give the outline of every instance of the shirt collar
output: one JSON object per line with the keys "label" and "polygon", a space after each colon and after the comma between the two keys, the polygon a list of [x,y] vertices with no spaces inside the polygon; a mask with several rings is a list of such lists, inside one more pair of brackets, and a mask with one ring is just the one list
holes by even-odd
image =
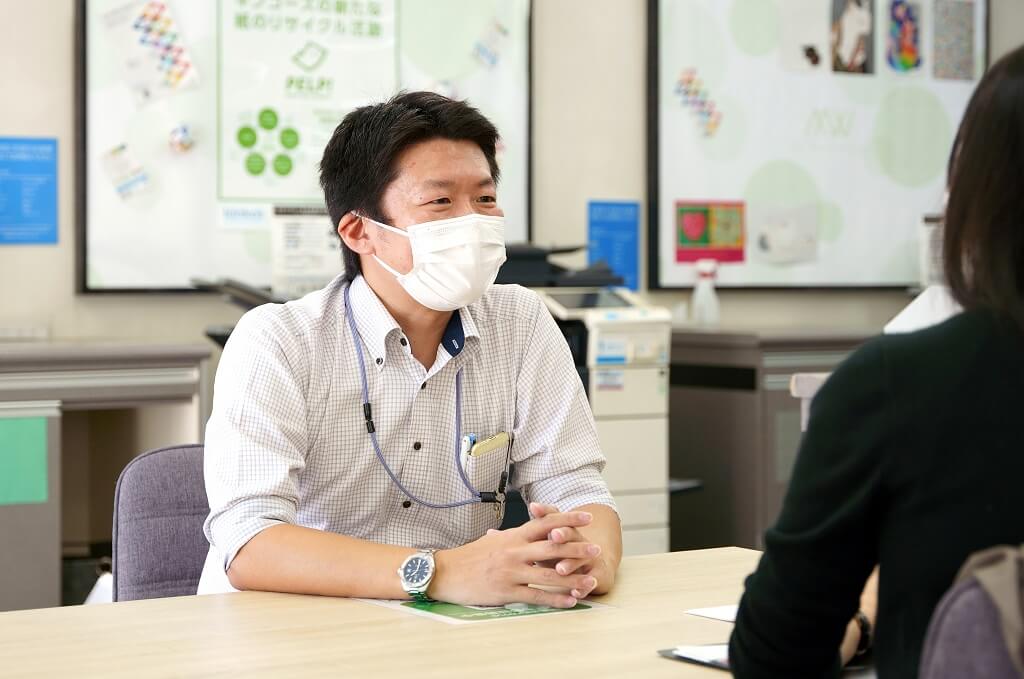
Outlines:
{"label": "shirt collar", "polygon": [[[402,332],[401,328],[362,275],[358,275],[350,285],[350,300],[354,320],[361,339],[366,346],[378,370],[382,369],[387,359],[386,352],[387,337],[394,331]],[[451,357],[458,356],[468,344],[479,343],[479,332],[469,309],[464,307],[453,313],[442,337],[441,346]]]}
{"label": "shirt collar", "polygon": [[351,309],[358,333],[370,354],[378,370],[382,369],[386,360],[386,339],[391,332],[400,330],[400,326],[360,274],[350,283],[350,299]]}
{"label": "shirt collar", "polygon": [[445,330],[441,343],[442,348],[452,357],[458,356],[467,345],[479,342],[479,335],[477,327],[470,311],[467,307],[463,307],[453,314]]}

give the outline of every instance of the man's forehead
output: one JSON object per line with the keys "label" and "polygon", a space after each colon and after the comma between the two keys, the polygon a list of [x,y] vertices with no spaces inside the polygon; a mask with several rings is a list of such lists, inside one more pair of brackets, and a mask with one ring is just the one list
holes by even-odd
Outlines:
{"label": "man's forehead", "polygon": [[418,187],[426,189],[434,189],[439,188],[443,189],[456,187],[460,184],[467,183],[473,183],[476,188],[483,188],[489,186],[494,186],[494,181],[490,176],[478,177],[464,177],[459,177],[441,178],[437,177],[427,178],[418,183]]}

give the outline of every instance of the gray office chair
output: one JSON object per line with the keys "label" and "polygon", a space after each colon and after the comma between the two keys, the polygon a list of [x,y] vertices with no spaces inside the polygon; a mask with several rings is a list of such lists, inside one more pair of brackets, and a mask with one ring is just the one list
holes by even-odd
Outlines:
{"label": "gray office chair", "polygon": [[976,578],[971,577],[956,584],[946,593],[935,610],[926,636],[918,675],[920,679],[1020,679],[1021,675],[1011,660],[1001,626],[999,613],[988,593],[982,587]]}
{"label": "gray office chair", "polygon": [[113,601],[124,601],[195,594],[209,546],[201,527],[209,511],[203,472],[203,445],[196,444],[163,448],[144,453],[130,462],[122,472],[116,485],[113,519]]}

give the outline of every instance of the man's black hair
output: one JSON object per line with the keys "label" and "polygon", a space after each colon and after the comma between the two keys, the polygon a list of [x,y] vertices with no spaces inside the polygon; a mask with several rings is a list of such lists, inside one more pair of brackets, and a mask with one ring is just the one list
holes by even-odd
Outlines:
{"label": "man's black hair", "polygon": [[[324,191],[326,206],[334,227],[347,212],[353,211],[384,223],[392,223],[380,210],[380,200],[387,187],[397,176],[397,159],[403,151],[414,144],[436,138],[472,142],[478,145],[487,159],[492,179],[497,183],[500,175],[496,160],[497,131],[494,125],[476,109],[463,101],[457,101],[433,92],[416,91],[399,93],[386,102],[360,107],[349,113],[336,128],[324,151],[320,166],[320,183]],[[341,242],[346,278],[351,282],[361,271],[359,256]]]}

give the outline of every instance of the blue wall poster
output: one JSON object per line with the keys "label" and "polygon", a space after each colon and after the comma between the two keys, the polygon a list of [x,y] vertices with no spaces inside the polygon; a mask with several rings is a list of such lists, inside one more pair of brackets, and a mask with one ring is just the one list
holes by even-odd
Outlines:
{"label": "blue wall poster", "polygon": [[0,245],[23,244],[57,244],[57,140],[52,138],[0,137]]}
{"label": "blue wall poster", "polygon": [[634,291],[638,289],[639,277],[638,273],[639,263],[639,221],[640,207],[638,202],[628,201],[588,201],[588,264],[592,264],[600,260],[606,261],[614,273],[623,277],[626,287]]}

